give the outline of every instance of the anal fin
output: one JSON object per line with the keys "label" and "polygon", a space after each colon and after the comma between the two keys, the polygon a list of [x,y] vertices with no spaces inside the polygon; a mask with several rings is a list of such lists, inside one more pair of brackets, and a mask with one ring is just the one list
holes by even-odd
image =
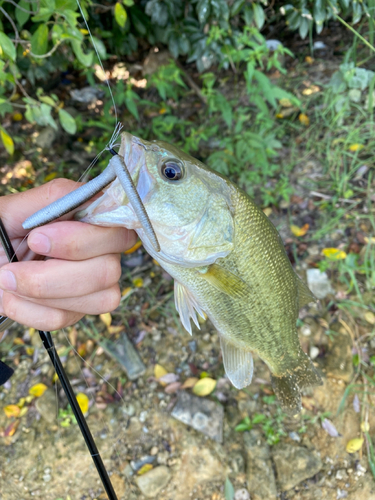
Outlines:
{"label": "anal fin", "polygon": [[197,312],[204,320],[205,316],[204,313],[195,298],[188,289],[176,280],[175,280],[174,284],[175,306],[180,316],[181,323],[188,332],[192,335],[192,331],[191,327],[190,318],[194,321],[195,325],[200,329],[200,327],[196,313]]}
{"label": "anal fin", "polygon": [[220,334],[220,340],[223,357],[223,361],[226,374],[232,383],[237,389],[241,389],[249,385],[251,382],[253,374],[253,358],[251,352],[239,348],[228,342],[224,336]]}

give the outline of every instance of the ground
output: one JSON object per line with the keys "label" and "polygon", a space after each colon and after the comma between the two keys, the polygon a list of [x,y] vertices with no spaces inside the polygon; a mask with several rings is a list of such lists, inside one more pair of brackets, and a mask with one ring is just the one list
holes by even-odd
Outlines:
{"label": "ground", "polygon": [[[74,390],[90,396],[87,420],[111,477],[119,499],[202,500],[224,500],[226,477],[233,484],[236,499],[269,500],[274,498],[300,500],[330,499],[375,500],[375,485],[368,460],[375,421],[372,390],[374,373],[370,358],[375,354],[373,295],[359,268],[353,268],[357,289],[348,268],[328,267],[328,282],[316,285],[315,293],[322,298],[301,310],[298,329],[303,350],[310,354],[323,379],[323,386],[306,390],[301,414],[293,418],[282,413],[272,392],[268,368],[256,358],[254,380],[246,390],[238,391],[225,379],[217,333],[209,322],[202,322],[200,331],[194,327],[192,338],[180,325],[173,303],[173,281],[140,247],[122,258],[123,272],[122,279],[123,301],[110,318],[87,317],[77,325],[53,335]],[[0,448],[1,452],[0,499],[102,499],[106,497],[77,425],[73,421],[60,386],[54,378],[54,371],[35,331],[15,324],[0,345],[2,354],[16,370],[10,382],[0,389]],[[332,147],[332,129],[316,120],[310,131],[291,133],[279,153],[281,165],[293,165],[288,174],[292,193],[278,204],[268,206],[265,211],[279,230],[291,259],[301,277],[307,279],[306,271],[318,268],[322,249],[335,247],[362,258],[371,248],[373,209],[370,202],[373,190],[368,168],[360,178],[349,177],[349,185],[359,198],[353,199],[337,194],[342,170],[336,170],[336,179],[324,164],[325,152],[344,147],[345,140]],[[51,130],[39,131],[24,123],[24,133],[33,132],[34,149],[24,158],[4,163],[4,194],[27,186],[51,174],[56,156],[65,160],[58,165],[64,175],[69,175],[93,157],[76,140],[74,154],[59,144]],[[302,56],[290,66],[287,84],[302,96],[304,88],[319,93],[339,65],[340,59],[329,52],[306,62]],[[213,378],[216,382],[215,390],[200,398],[192,393],[191,378]],[[121,356],[120,347],[127,338],[142,360]],[[349,454],[346,447],[352,439],[363,437],[365,444]],[[48,388],[43,394],[29,397],[29,390],[41,382]],[[325,38],[331,52],[337,43],[337,32]],[[308,223],[307,235],[298,235],[291,227],[303,228]],[[157,378],[162,366],[167,374],[164,384]],[[306,113],[319,113],[313,102]],[[128,376],[137,362],[138,375]],[[344,125],[338,136],[345,137]]]}

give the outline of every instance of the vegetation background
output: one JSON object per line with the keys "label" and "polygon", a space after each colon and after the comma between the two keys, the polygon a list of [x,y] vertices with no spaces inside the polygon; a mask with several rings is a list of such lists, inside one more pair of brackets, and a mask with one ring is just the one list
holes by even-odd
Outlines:
{"label": "vegetation background", "polygon": [[[193,391],[196,383],[206,380],[202,395],[225,407],[225,440],[241,443],[255,430],[264,446],[302,446],[319,450],[323,461],[314,474],[299,476],[297,482],[282,483],[288,473],[279,469],[277,451],[271,452],[278,493],[286,498],[357,498],[372,498],[374,485],[366,482],[357,488],[366,467],[375,477],[375,457],[373,449],[375,339],[375,282],[374,159],[374,110],[375,106],[374,23],[375,1],[323,0],[268,1],[230,0],[132,0],[97,2],[82,0],[80,6],[92,33],[92,39],[75,0],[0,0],[0,124],[1,195],[24,190],[59,176],[86,179],[98,173],[109,160],[104,153],[89,171],[85,168],[108,143],[118,120],[130,131],[146,139],[162,139],[174,143],[233,180],[253,196],[282,233],[289,257],[301,275],[315,268],[325,273],[320,304],[302,313],[298,325],[303,345],[326,376],[323,393],[318,389],[304,398],[304,409],[299,422],[291,422],[280,411],[259,362],[257,378],[248,391],[235,392],[223,382],[219,350],[212,327],[204,324],[193,348],[180,329],[171,301],[172,287],[167,275],[137,247],[124,258],[124,294],[121,306],[111,317],[89,318],[67,332],[72,345],[64,351],[68,363],[77,349],[81,356],[102,366],[106,356],[100,340],[106,336],[116,343],[124,326],[151,372],[133,384],[113,368],[111,382],[117,393],[108,385],[91,392],[101,417],[110,428],[109,406],[119,404],[116,394],[135,403],[135,412],[152,411],[135,391],[146,394],[162,391],[166,409],[171,407],[178,390]],[[25,445],[17,429],[22,417],[31,428],[39,411],[36,402],[43,392],[26,401],[23,394],[33,382],[52,386],[52,375],[36,371],[35,380],[1,390],[0,401],[4,400],[4,414],[0,419],[0,428],[7,453],[17,456]],[[239,500],[242,489],[267,500],[276,492],[256,493],[251,465],[232,464],[236,452],[225,443],[225,471],[196,482],[196,498]],[[32,333],[21,326],[14,328],[1,347],[15,366],[25,363],[32,373],[46,361],[35,355],[37,347]],[[77,433],[66,403],[60,395],[59,432]],[[151,461],[119,479],[134,485],[153,468]],[[183,361],[164,354],[154,330],[161,330],[166,353],[186,348],[190,356]],[[122,460],[134,461],[147,451],[145,444],[128,449]],[[167,373],[175,374],[172,385],[151,385]],[[50,490],[65,496],[71,491],[60,484]],[[105,80],[110,81],[117,110],[117,116]],[[176,449],[166,463],[173,470],[173,457],[182,457]],[[337,479],[329,487],[322,481],[330,474]],[[249,442],[242,456],[252,458]],[[285,460],[293,463],[292,450]],[[99,64],[93,41],[103,64]],[[200,358],[199,351],[210,353]]]}

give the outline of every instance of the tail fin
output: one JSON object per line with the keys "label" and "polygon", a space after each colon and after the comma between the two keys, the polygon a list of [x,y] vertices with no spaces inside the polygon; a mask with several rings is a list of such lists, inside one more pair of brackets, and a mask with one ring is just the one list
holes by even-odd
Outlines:
{"label": "tail fin", "polygon": [[274,374],[271,375],[272,386],[283,410],[293,415],[298,414],[301,410],[301,398],[300,389],[310,386],[322,385],[322,381],[310,359],[302,350],[301,353],[295,365],[291,367],[289,366],[285,374],[278,376]]}

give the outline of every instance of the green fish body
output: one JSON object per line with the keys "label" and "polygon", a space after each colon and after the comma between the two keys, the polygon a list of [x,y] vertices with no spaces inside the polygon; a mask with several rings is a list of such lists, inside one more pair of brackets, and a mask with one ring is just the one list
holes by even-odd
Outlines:
{"label": "green fish body", "polygon": [[175,147],[161,141],[147,142],[124,132],[119,154],[123,156],[144,204],[161,246],[160,253],[154,251],[118,181],[114,181],[101,198],[79,214],[80,221],[109,226],[124,226],[136,230],[146,249],[175,280],[175,301],[183,326],[191,334],[191,318],[198,327],[197,314],[208,316],[219,333],[225,371],[234,386],[240,389],[250,384],[253,372],[252,354],[256,353],[269,367],[274,390],[283,408],[294,415],[301,410],[300,390],[307,386],[321,385],[321,380],[308,356],[301,350],[296,325],[299,308],[315,299],[308,288],[293,270],[279,235],[272,223],[244,192],[227,179]]}

